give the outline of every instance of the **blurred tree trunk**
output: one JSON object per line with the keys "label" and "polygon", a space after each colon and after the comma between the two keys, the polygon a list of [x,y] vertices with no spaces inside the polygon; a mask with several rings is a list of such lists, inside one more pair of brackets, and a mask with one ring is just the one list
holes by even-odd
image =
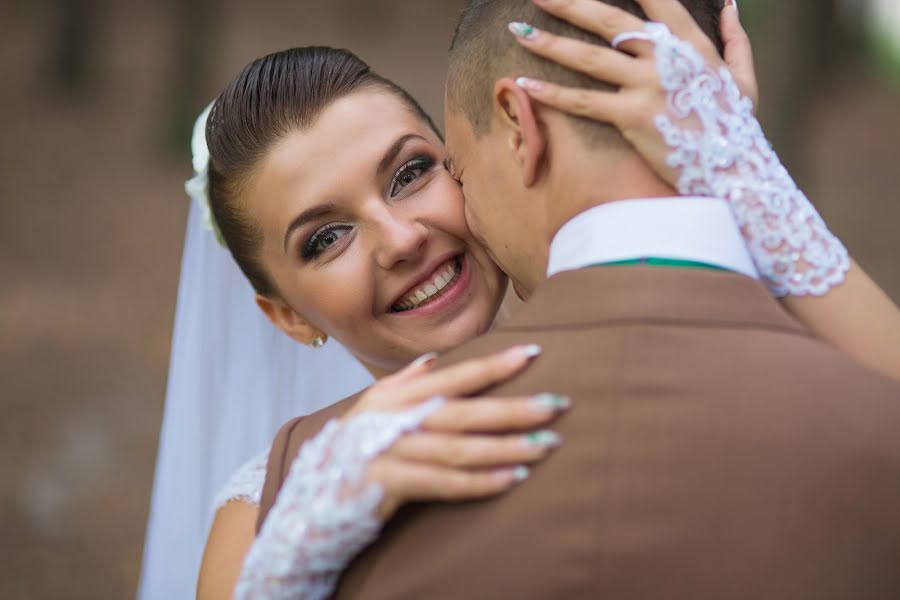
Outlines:
{"label": "blurred tree trunk", "polygon": [[217,33],[220,20],[218,16],[220,12],[227,9],[228,2],[216,2],[212,0],[170,0],[169,4],[174,36],[174,42],[169,89],[164,115],[165,125],[161,130],[164,136],[163,145],[166,151],[181,158],[187,150],[194,122],[204,107],[213,100],[216,92],[212,84],[214,77],[212,71],[219,38]]}
{"label": "blurred tree trunk", "polygon": [[103,8],[99,0],[56,0],[50,4],[52,24],[48,61],[48,77],[53,93],[69,101],[83,97],[99,79],[98,43],[102,25]]}
{"label": "blurred tree trunk", "polygon": [[761,119],[769,137],[784,162],[802,183],[806,168],[801,155],[801,142],[808,112],[816,96],[829,89],[835,80],[835,75],[858,59],[861,46],[862,17],[865,0],[744,0],[741,4],[742,16],[753,40],[761,89]]}

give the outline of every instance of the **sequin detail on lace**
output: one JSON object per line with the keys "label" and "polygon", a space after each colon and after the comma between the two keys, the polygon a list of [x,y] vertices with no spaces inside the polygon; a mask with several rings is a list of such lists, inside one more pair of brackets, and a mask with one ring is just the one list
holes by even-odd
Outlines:
{"label": "sequin detail on lace", "polygon": [[214,499],[212,510],[216,512],[230,502],[242,502],[259,507],[265,477],[268,457],[268,450],[248,461],[235,472]]}
{"label": "sequin detail on lace", "polygon": [[849,255],[845,247],[830,231],[811,203],[791,178],[766,139],[754,114],[751,101],[742,95],[730,72],[724,66],[717,72],[710,68],[701,54],[691,45],[673,35],[664,24],[648,23],[644,32],[631,35],[654,42],[656,65],[668,98],[669,114],[658,115],[654,123],[673,152],[668,156],[668,165],[680,173],[678,188],[681,195],[699,195],[723,198],[729,202],[755,263],[767,286],[775,296],[824,295],[833,287],[843,282],[850,267]]}
{"label": "sequin detail on lace", "polygon": [[376,514],[385,493],[379,485],[365,481],[365,471],[372,460],[389,448],[404,434],[418,429],[424,420],[443,404],[443,399],[435,398],[404,413],[362,413],[344,422],[331,420],[317,436],[303,444],[277,499],[247,557],[235,593],[235,598],[271,600],[287,598],[324,599],[330,595],[340,574],[352,559],[375,539],[382,525]]}

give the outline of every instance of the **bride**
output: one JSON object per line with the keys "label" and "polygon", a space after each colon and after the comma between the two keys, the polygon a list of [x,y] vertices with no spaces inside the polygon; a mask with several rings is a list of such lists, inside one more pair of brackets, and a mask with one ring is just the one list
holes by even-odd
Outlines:
{"label": "bride", "polygon": [[[299,342],[321,347],[331,336],[344,344],[376,378],[383,378],[425,352],[446,350],[488,329],[503,298],[505,279],[466,229],[460,189],[443,169],[441,140],[430,120],[411,98],[387,80],[380,78],[349,53],[324,49],[308,49],[276,54],[252,64],[219,98],[206,131],[213,159],[209,181],[216,224],[257,293],[259,307],[277,327]],[[230,596],[245,553],[253,538],[256,499],[264,466],[259,459],[241,471],[225,491],[209,541],[200,583],[200,597]],[[873,366],[892,364],[866,330],[853,329],[858,313],[822,298],[787,298],[786,305],[812,329]],[[254,124],[270,138],[253,140],[253,133],[227,126],[228,115],[242,113],[241,94],[250,84],[286,87],[290,94],[316,91],[292,110],[306,136],[284,137],[283,105],[262,106],[254,115]],[[541,460],[556,445],[552,433],[543,429],[565,405],[563,400],[543,398],[544,412],[532,412],[528,426],[536,431],[521,444],[483,449],[481,468]],[[419,490],[402,489],[394,500],[480,497],[515,486],[525,470],[500,470],[487,486],[484,479],[465,488],[457,483],[464,469],[444,470],[432,479],[428,495]],[[893,316],[892,307],[855,266],[840,295]],[[293,219],[296,206],[308,195],[328,192],[350,209],[326,222],[321,214],[304,214],[309,219]],[[489,359],[507,364],[500,378],[527,366],[528,352]],[[741,39],[735,13],[727,9],[722,18],[726,39]],[[522,415],[501,422],[494,418],[490,432],[500,433],[522,429]],[[423,271],[440,271],[434,292],[416,293]],[[400,374],[403,382],[428,376],[427,359]],[[447,393],[446,382],[433,379],[420,392],[422,398]],[[472,403],[466,418],[458,410],[443,420],[450,423],[477,415],[479,405]],[[566,106],[564,94],[555,98],[563,109],[586,111],[584,105]],[[395,375],[372,389],[383,390],[399,381]],[[317,136],[316,118],[328,121],[329,128]],[[387,476],[380,482],[387,489],[401,488]],[[294,77],[285,78],[284,64],[292,64]],[[521,400],[523,413],[535,405]],[[287,239],[273,233],[288,229]],[[455,434],[454,445],[466,438]]]}

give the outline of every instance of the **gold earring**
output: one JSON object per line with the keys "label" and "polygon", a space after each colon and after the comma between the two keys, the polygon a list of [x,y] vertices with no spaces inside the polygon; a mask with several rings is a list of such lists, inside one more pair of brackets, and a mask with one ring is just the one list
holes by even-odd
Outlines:
{"label": "gold earring", "polygon": [[311,345],[314,349],[318,349],[323,347],[326,341],[322,336],[318,336],[312,341]]}

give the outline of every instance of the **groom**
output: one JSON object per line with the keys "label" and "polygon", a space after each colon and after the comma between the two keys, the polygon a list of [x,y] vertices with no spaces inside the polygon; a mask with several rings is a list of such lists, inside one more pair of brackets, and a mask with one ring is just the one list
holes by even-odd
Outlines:
{"label": "groom", "polygon": [[[447,97],[447,139],[454,173],[464,184],[469,222],[528,302],[518,315],[491,333],[443,357],[444,365],[521,343],[539,343],[545,352],[529,370],[493,393],[518,396],[550,391],[573,397],[574,410],[557,424],[566,444],[521,488],[493,502],[407,507],[346,572],[335,597],[378,599],[417,598],[600,598],[619,599],[900,598],[900,386],[867,371],[814,338],[781,310],[757,276],[727,205],[715,199],[666,198],[675,194],[611,128],[572,119],[532,102],[512,79],[522,74],[572,83],[572,74],[527,56],[505,32],[507,21],[524,19],[543,29],[560,29],[528,0],[473,0],[463,15],[452,50]],[[268,473],[269,502],[298,446],[315,432],[299,427],[273,447],[273,456],[288,457]],[[713,38],[712,1],[685,0]]]}

